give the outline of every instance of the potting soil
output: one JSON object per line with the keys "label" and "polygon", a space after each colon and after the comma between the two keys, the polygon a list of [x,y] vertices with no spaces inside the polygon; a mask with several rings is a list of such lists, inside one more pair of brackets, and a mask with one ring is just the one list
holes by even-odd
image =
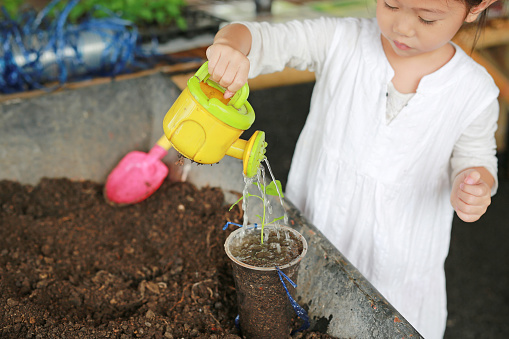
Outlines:
{"label": "potting soil", "polygon": [[231,254],[243,263],[254,266],[261,267],[273,267],[276,265],[280,266],[288,263],[297,258],[302,252],[303,248],[302,243],[294,234],[284,230],[276,228],[272,230],[266,227],[264,231],[264,240],[263,245],[261,242],[259,229],[250,228],[245,230],[235,239],[231,241],[230,248]]}
{"label": "potting soil", "polygon": [[[10,181],[0,181],[0,338],[240,338],[234,320],[237,314],[236,296],[230,261],[223,250],[224,241],[234,228],[222,231],[225,221],[240,222],[242,218],[240,206],[228,211],[228,206],[223,206],[223,192],[218,188],[197,189],[193,184],[164,182],[157,192],[146,200],[135,205],[122,207],[108,205],[103,198],[103,184],[87,181],[73,181],[66,179],[44,179],[35,187]],[[331,338],[328,334],[306,331],[295,334],[294,338]],[[299,328],[299,319],[295,318],[295,328]]]}

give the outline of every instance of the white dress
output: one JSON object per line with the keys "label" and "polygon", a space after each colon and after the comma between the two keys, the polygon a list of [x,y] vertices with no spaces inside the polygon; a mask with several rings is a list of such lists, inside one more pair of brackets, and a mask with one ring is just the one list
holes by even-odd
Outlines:
{"label": "white dress", "polygon": [[[375,19],[323,18],[304,22],[294,21],[283,24],[244,23],[251,31],[253,42],[249,57],[251,62],[250,77],[281,70],[286,66],[315,71],[316,79],[309,115],[296,147],[285,194],[303,213],[359,270],[425,338],[440,338],[444,334],[447,315],[444,263],[448,253],[453,212],[450,202],[451,180],[451,154],[457,151],[461,163],[471,166],[485,166],[496,177],[497,162],[493,135],[498,117],[497,89],[488,73],[457,46],[455,56],[439,70],[423,78],[415,94],[397,116],[390,121],[386,119],[387,85],[395,75],[385,56],[381,43],[380,32]],[[476,130],[483,130],[478,137],[486,139],[486,131],[490,131],[488,139],[472,143],[483,146],[456,150],[455,144],[474,121],[484,125],[468,134],[468,139],[476,139]],[[475,121],[483,113],[483,121]]]}

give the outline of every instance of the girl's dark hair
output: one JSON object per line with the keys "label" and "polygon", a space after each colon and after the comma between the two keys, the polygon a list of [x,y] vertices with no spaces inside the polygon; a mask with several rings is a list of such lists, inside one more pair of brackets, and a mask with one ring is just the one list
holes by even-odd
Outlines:
{"label": "girl's dark hair", "polygon": [[[487,17],[488,9],[490,8],[486,8],[479,16],[477,20],[477,26],[474,38],[474,40],[471,47],[471,52],[473,52],[482,32],[487,22]],[[467,16],[469,12],[470,14],[471,9],[481,4],[483,0],[462,0],[466,6],[467,12]]]}

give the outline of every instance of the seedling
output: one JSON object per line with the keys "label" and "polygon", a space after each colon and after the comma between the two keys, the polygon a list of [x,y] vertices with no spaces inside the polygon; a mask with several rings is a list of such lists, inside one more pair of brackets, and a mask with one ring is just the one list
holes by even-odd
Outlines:
{"label": "seedling", "polygon": [[[260,199],[263,205],[263,212],[261,216],[257,214],[256,216],[260,219],[261,223],[261,244],[263,244],[264,234],[264,229],[265,225],[273,223],[282,219],[284,219],[284,216],[279,217],[272,220],[268,222],[269,214],[267,211],[267,206],[265,200],[266,195],[276,196],[280,196],[281,200],[284,197],[281,184],[279,180],[274,180],[276,181],[272,181],[266,186],[258,182],[252,184],[257,186],[262,194],[262,196],[251,194],[248,191],[246,194],[246,198],[254,197]],[[243,196],[230,206],[230,210],[242,200],[245,197]]]}

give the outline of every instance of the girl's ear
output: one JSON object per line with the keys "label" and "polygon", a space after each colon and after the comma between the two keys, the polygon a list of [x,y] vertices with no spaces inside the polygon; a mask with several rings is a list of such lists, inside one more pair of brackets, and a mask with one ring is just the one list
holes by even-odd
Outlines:
{"label": "girl's ear", "polygon": [[465,22],[474,22],[481,13],[485,10],[493,3],[497,1],[498,0],[483,0],[480,4],[476,6],[471,8],[465,19]]}

